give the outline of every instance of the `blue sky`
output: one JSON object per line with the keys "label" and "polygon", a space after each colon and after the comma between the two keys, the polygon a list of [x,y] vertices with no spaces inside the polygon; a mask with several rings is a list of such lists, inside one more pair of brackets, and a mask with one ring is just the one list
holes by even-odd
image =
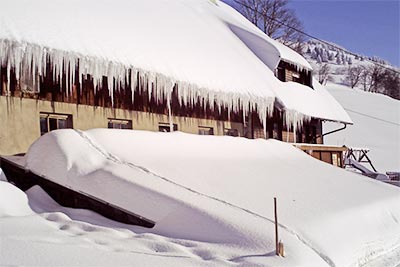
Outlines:
{"label": "blue sky", "polygon": [[[352,0],[348,1],[342,0],[291,0],[289,5],[296,13],[298,17],[303,23],[306,32],[312,35],[325,40],[330,41],[342,46],[351,51],[369,56],[377,56],[388,61],[400,67],[400,0],[357,0]],[[233,2],[228,0],[224,2]]]}

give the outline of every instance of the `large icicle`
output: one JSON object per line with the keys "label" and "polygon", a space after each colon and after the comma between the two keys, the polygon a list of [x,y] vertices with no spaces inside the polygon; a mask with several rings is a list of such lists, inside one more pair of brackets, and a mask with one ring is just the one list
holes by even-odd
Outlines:
{"label": "large icicle", "polygon": [[296,137],[297,131],[298,131],[303,128],[303,124],[310,121],[312,117],[303,114],[295,110],[285,110],[284,115],[284,124],[286,127],[288,132],[292,131],[293,129],[294,137],[294,143],[296,143],[296,141],[297,135]]}

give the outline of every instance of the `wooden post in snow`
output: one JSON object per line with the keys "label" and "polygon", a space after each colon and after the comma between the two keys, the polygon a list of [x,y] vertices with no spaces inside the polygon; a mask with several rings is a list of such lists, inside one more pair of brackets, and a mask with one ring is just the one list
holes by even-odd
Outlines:
{"label": "wooden post in snow", "polygon": [[280,256],[279,247],[279,243],[278,230],[278,226],[277,209],[277,200],[275,196],[274,198],[274,209],[275,225],[275,234],[276,250],[276,255]]}

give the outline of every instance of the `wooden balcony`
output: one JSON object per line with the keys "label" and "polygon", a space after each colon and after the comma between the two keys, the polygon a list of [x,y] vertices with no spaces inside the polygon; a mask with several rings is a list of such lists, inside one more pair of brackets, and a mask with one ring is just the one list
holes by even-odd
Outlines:
{"label": "wooden balcony", "polygon": [[344,146],[334,146],[319,144],[311,144],[297,143],[293,143],[294,146],[300,149],[315,158],[325,162],[342,168],[344,167],[343,160],[343,156],[345,152],[348,148]]}

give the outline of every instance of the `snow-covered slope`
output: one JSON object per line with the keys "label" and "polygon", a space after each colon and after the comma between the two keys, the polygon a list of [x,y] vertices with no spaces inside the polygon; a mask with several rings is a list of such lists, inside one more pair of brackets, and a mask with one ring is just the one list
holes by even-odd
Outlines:
{"label": "snow-covered slope", "polygon": [[[44,175],[61,184],[90,193],[156,221],[156,226],[150,232],[175,240],[189,240],[202,249],[202,256],[207,255],[209,265],[230,265],[240,263],[245,266],[358,266],[400,246],[400,189],[335,167],[316,160],[288,144],[273,140],[250,140],[242,138],[190,135],[177,132],[171,134],[133,131],[97,129],[85,132],[70,130],[54,131],[42,137],[32,146],[27,155],[27,165],[33,172]],[[281,238],[285,244],[287,255],[284,259],[273,256],[274,247],[272,199],[275,195],[278,199]],[[175,251],[176,256],[188,256],[179,251]],[[392,262],[392,266],[399,261],[398,255]]]}
{"label": "snow-covered slope", "polygon": [[[345,145],[355,147],[365,147],[370,149],[369,156],[377,170],[382,172],[391,171],[400,171],[400,101],[381,94],[365,92],[357,89],[353,89],[343,86],[328,83],[327,87],[329,92],[336,98],[349,114],[355,125],[348,126],[347,129],[325,137],[325,143],[335,145]],[[337,128],[337,125],[333,125],[325,124],[324,132]]]}
{"label": "snow-covered slope", "polygon": [[[329,81],[336,84],[349,85],[348,77],[348,71],[349,67],[356,67],[367,68],[372,66],[376,63],[380,65],[400,72],[399,68],[391,65],[387,62],[376,57],[369,57],[351,52],[342,47],[333,43],[329,44],[315,40],[310,40],[305,43],[303,52],[304,56],[314,69],[314,77],[318,78],[318,74],[320,69],[323,64],[327,64],[329,68]],[[364,87],[362,79],[356,84],[355,88],[363,89]]]}

